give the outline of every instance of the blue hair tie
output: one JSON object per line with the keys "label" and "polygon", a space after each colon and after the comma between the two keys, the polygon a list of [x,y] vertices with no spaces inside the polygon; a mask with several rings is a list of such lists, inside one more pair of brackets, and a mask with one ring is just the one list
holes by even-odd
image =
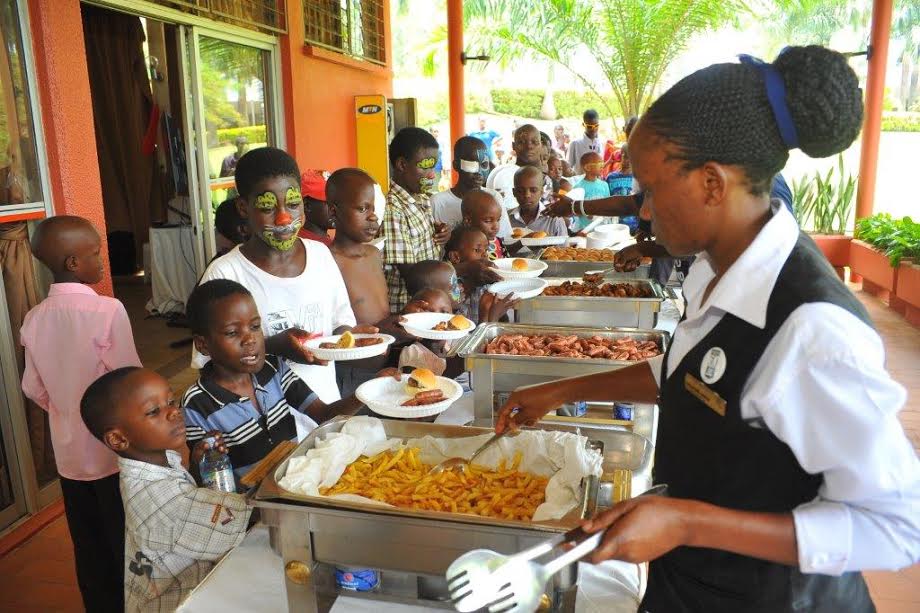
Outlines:
{"label": "blue hair tie", "polygon": [[738,56],[741,63],[749,65],[755,68],[762,74],[766,88],[766,94],[782,139],[787,149],[794,149],[799,147],[799,143],[797,131],[786,102],[786,91],[783,79],[779,72],[770,64],[750,55],[743,54]]}

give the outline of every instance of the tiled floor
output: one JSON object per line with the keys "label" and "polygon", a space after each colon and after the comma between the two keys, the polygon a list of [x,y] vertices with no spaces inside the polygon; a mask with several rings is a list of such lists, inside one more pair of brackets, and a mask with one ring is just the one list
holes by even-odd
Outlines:
{"label": "tiled floor", "polygon": [[[72,559],[72,549],[65,520],[62,516],[24,544],[0,560],[0,612],[37,613],[82,611]],[[874,298],[860,293],[886,344],[889,368],[893,376],[909,390],[908,404],[899,416],[915,448],[920,452],[920,330],[913,328]],[[188,368],[189,346],[172,349],[167,344],[188,336],[188,329],[167,327],[163,319],[143,319],[143,308],[148,290],[143,285],[119,285],[115,292],[124,301],[132,318],[138,350],[144,363],[167,377],[178,394],[194,381],[194,371]],[[915,613],[920,611],[920,564],[897,573],[883,572],[865,573],[879,613]]]}

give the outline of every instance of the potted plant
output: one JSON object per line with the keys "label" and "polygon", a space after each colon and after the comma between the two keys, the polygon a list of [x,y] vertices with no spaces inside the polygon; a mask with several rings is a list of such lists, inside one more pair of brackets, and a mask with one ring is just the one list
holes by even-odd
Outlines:
{"label": "potted plant", "polygon": [[843,267],[849,264],[851,237],[846,235],[847,224],[852,211],[857,183],[856,177],[845,172],[842,154],[838,156],[837,168],[832,167],[823,175],[817,171],[810,177],[806,177],[800,182],[792,182],[793,209],[800,226],[808,231],[828,260],[837,270],[839,275],[843,278]]}
{"label": "potted plant", "polygon": [[915,222],[909,217],[905,217],[898,222],[894,234],[888,240],[889,247],[886,251],[892,264],[897,261],[898,267],[895,296],[890,299],[891,306],[903,315],[911,324],[920,327],[920,223]]}
{"label": "potted plant", "polygon": [[856,221],[855,238],[851,244],[850,265],[853,272],[863,276],[863,289],[887,300],[896,294],[901,260],[915,256],[920,246],[918,225],[908,217],[896,220],[886,213],[881,213]]}

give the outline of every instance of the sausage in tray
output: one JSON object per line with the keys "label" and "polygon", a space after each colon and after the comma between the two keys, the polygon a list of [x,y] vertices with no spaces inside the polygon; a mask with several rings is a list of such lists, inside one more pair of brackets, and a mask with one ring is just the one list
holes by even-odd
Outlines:
{"label": "sausage in tray", "polygon": [[486,344],[485,353],[489,354],[591,359],[604,359],[622,361],[641,361],[658,355],[662,352],[655,341],[643,341],[627,337],[623,338],[611,339],[596,335],[584,338],[573,335],[552,334],[546,335],[501,334]]}

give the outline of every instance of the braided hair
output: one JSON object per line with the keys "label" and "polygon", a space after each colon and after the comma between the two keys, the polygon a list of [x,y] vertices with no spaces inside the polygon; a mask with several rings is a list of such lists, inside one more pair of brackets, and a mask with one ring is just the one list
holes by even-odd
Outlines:
{"label": "braided hair", "polygon": [[[788,159],[788,149],[781,136],[768,99],[762,74],[756,67],[743,64],[715,64],[683,78],[653,103],[643,118],[643,123],[663,139],[677,147],[672,157],[683,161],[686,170],[697,168],[710,161],[742,167],[749,181],[751,194],[758,195],[769,192],[772,179],[785,165]],[[863,113],[862,95],[856,75],[843,55],[820,46],[789,47],[771,64],[783,79],[786,90],[785,100],[797,132],[801,150],[811,157],[826,157],[845,150],[855,139],[861,129]]]}

